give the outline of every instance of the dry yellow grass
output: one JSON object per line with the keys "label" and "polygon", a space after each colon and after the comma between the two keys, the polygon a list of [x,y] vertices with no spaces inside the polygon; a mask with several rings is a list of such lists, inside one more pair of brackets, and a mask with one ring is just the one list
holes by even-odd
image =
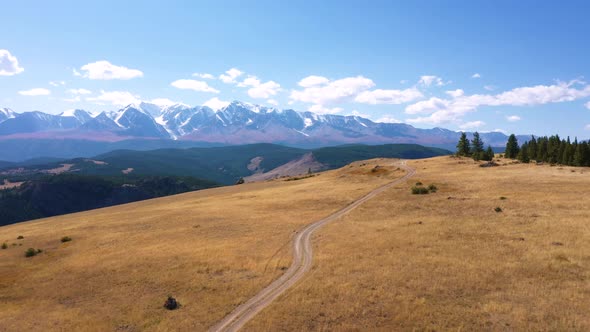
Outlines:
{"label": "dry yellow grass", "polygon": [[[299,331],[364,331],[369,330],[392,331],[486,331],[490,330],[523,331],[590,331],[590,208],[590,169],[513,164],[499,167],[479,168],[471,160],[440,157],[408,162],[419,171],[412,182],[383,194],[368,202],[339,221],[322,229],[314,241],[314,268],[302,281],[257,316],[246,326],[246,330]],[[417,181],[437,184],[438,193],[426,195],[410,195],[410,187]],[[501,207],[504,212],[494,212],[495,207]]]}
{"label": "dry yellow grass", "polygon": [[[0,228],[0,243],[7,242],[10,248],[0,251],[0,331],[50,331],[54,330],[79,331],[136,331],[140,330],[159,331],[173,330],[190,331],[204,330],[276,278],[290,263],[290,240],[294,231],[341,208],[374,188],[401,176],[403,172],[391,167],[385,171],[371,172],[372,167],[392,161],[375,160],[296,181],[276,181],[219,188],[13,225]],[[168,294],[175,296],[183,306],[180,310],[168,311],[161,308]],[[25,259],[24,252],[28,247],[44,249],[43,254]],[[69,236],[74,240],[64,243],[59,241],[64,236]],[[22,234],[24,239],[16,240]]]}

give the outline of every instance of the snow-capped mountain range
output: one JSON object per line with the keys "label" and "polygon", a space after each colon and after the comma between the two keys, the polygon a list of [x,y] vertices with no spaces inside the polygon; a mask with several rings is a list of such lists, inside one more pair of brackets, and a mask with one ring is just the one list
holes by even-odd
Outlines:
{"label": "snow-capped mountain range", "polygon": [[[459,136],[458,132],[440,128],[428,129],[420,129],[403,123],[380,123],[358,116],[326,115],[265,107],[243,102],[235,101],[217,111],[205,106],[192,107],[182,104],[160,106],[148,103],[132,104],[114,112],[103,112],[99,114],[91,114],[83,110],[75,110],[53,115],[37,111],[18,113],[6,108],[0,109],[0,138],[80,138],[99,141],[114,141],[134,138],[183,140],[227,144],[241,144],[265,142],[307,146],[314,146],[356,143],[374,144],[393,143],[414,143],[428,145],[444,145],[455,144]],[[493,146],[501,146],[505,144],[507,137],[501,133],[494,132],[481,134],[484,141]]]}

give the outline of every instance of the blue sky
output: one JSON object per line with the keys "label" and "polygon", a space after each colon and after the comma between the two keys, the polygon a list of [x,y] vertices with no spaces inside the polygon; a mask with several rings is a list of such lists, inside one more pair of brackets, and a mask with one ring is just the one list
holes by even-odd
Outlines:
{"label": "blue sky", "polygon": [[347,115],[357,114],[381,121],[402,121],[422,128],[443,127],[455,130],[503,131],[508,132],[590,137],[590,47],[587,41],[590,5],[585,2],[485,1],[256,1],[252,3],[241,1],[105,1],[90,3],[75,1],[2,1],[2,32],[0,43],[0,105],[20,112],[38,110],[56,114],[69,109],[80,108],[95,112],[120,108],[127,103],[142,100],[160,103],[181,102],[186,104],[219,106],[228,101],[239,100],[277,107]]}

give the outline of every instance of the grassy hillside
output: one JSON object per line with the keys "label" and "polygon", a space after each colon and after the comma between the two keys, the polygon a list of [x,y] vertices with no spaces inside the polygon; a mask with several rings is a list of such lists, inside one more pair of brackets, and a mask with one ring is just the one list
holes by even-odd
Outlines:
{"label": "grassy hillside", "polygon": [[[589,199],[583,192],[590,184],[590,173],[584,168],[539,166],[501,161],[501,167],[480,168],[473,160],[443,157],[407,162],[418,171],[413,179],[381,194],[314,235],[314,267],[301,281],[253,319],[244,330],[383,330],[524,330],[589,331],[590,284]],[[36,330],[205,330],[281,274],[290,263],[290,242],[294,232],[344,206],[378,186],[402,175],[389,161],[376,159],[296,181],[281,180],[211,189],[120,206],[0,227],[0,242],[6,242],[9,248],[0,250],[0,325],[5,331]],[[410,189],[417,181],[438,186],[438,192],[425,195],[412,195]],[[172,313],[161,308],[167,295],[175,296],[183,306]],[[23,256],[28,247],[44,251],[33,258]],[[60,243],[63,236],[71,236],[72,242]],[[384,171],[373,172],[377,164]]]}
{"label": "grassy hillside", "polygon": [[[335,211],[372,189],[402,175],[395,167],[383,167],[379,173],[371,172],[375,165],[390,165],[390,161],[375,161],[360,167],[332,171],[297,181],[277,181],[216,188],[113,207],[0,227],[0,243],[7,242],[8,248],[0,251],[0,326],[7,331],[42,330],[110,331],[115,330],[167,331],[204,331],[233,308],[281,274],[290,263],[289,241],[294,231],[309,223]],[[168,294],[175,296],[183,306],[172,313],[161,308]],[[38,256],[26,258],[23,252],[30,247],[44,250]],[[70,236],[73,241],[61,243],[60,238]],[[317,194],[320,188],[324,196],[319,200]]]}
{"label": "grassy hillside", "polygon": [[413,159],[426,158],[443,155],[452,154],[448,150],[423,146],[414,144],[387,144],[374,146],[366,145],[348,145],[322,148],[313,150],[313,154],[316,160],[321,163],[326,165],[330,168],[338,168],[348,164],[354,161],[376,158],[394,158]]}

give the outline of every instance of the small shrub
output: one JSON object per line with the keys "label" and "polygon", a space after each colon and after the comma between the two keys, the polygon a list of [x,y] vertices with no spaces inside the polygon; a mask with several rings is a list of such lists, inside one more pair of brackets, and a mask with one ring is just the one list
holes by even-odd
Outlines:
{"label": "small shrub", "polygon": [[428,187],[428,189],[429,191],[434,193],[435,192],[438,190],[437,186],[433,184],[430,184]]}
{"label": "small shrub", "polygon": [[418,186],[415,186],[411,188],[411,190],[412,194],[417,195],[421,195],[428,194],[429,192],[429,190],[427,188]]}
{"label": "small shrub", "polygon": [[500,200],[505,200],[508,198],[503,196],[502,196],[501,195]]}
{"label": "small shrub", "polygon": [[32,257],[36,255],[37,255],[38,252],[33,248],[28,248],[25,252],[25,257]]}
{"label": "small shrub", "polygon": [[417,186],[421,186],[424,184],[421,182],[416,182],[415,185]]}
{"label": "small shrub", "polygon": [[1,247],[3,249],[7,249],[8,247],[7,243],[4,242]]}
{"label": "small shrub", "polygon": [[165,308],[168,310],[173,310],[177,309],[180,305],[177,300],[173,297],[172,296],[168,296],[168,297],[164,304],[164,308]]}
{"label": "small shrub", "polygon": [[72,238],[68,236],[65,236],[61,238],[61,242],[63,243],[67,242],[72,241]]}
{"label": "small shrub", "polygon": [[503,211],[501,207],[497,207],[493,210],[498,213]]}
{"label": "small shrub", "polygon": [[24,239],[24,236],[20,235],[16,238],[18,239],[21,240],[19,239]]}

